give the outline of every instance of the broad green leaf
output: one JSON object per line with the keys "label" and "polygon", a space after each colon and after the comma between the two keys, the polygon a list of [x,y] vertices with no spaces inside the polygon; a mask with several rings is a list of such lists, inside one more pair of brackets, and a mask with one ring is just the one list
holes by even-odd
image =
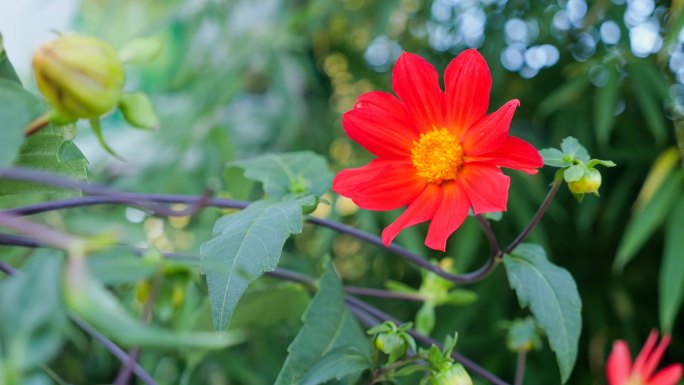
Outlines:
{"label": "broad green leaf", "polygon": [[0,78],[0,167],[9,165],[14,159],[24,140],[24,131],[27,125],[34,119],[43,113],[45,107],[38,98],[22,88],[20,84],[12,80]]}
{"label": "broad green leaf", "polygon": [[545,332],[549,340],[550,347],[555,353],[560,371],[562,384],[566,382],[571,374],[576,361],[578,345],[581,329],[581,302],[574,279],[567,270],[557,266],[547,260],[544,250],[541,246],[530,244],[521,244],[510,254],[504,256],[504,264],[511,287],[516,291],[520,305],[524,307],[529,307],[538,324]]}
{"label": "broad green leaf", "polygon": [[0,349],[7,358],[11,366],[25,372],[46,362],[59,350],[68,322],[60,290],[60,272],[63,258],[57,253],[50,251],[42,251],[33,255],[28,264],[23,267],[18,274],[0,281],[0,341]]}
{"label": "broad green leaf", "polygon": [[348,376],[357,375],[370,368],[373,364],[367,353],[364,353],[353,347],[341,347],[330,351],[313,365],[306,373],[300,381],[301,385],[317,385],[325,383],[332,380],[340,380]]}
{"label": "broad green leaf", "polygon": [[588,162],[591,159],[585,147],[581,145],[577,139],[573,137],[567,137],[562,140],[561,145],[561,149],[565,155],[569,155],[578,160],[584,163]]}
{"label": "broad green leaf", "polygon": [[596,89],[594,95],[594,126],[597,142],[602,146],[607,145],[615,122],[615,110],[619,93],[619,80],[616,65],[610,65],[607,72],[608,76],[607,83],[603,86]]}
{"label": "broad green leaf", "polygon": [[21,85],[20,79],[17,74],[9,60],[6,52],[4,48],[2,35],[0,33],[0,79],[6,79],[14,82]]}
{"label": "broad green leaf", "polygon": [[302,206],[312,204],[314,197],[308,197],[280,202],[262,201],[254,203],[240,212],[222,217],[214,225],[214,238],[201,245],[200,252],[202,258],[201,267],[206,274],[213,319],[216,330],[223,330],[227,327],[233,312],[240,298],[250,283],[265,272],[274,270],[277,266],[285,241],[290,235],[300,233],[303,227]]}
{"label": "broad green leaf", "polygon": [[312,300],[306,312],[303,317],[304,325],[288,348],[289,354],[274,385],[287,385],[300,384],[309,369],[330,352],[338,348],[347,347],[353,348],[370,359],[370,348],[362,330],[346,308],[342,286],[331,264],[329,264],[319,282],[319,290]]}
{"label": "broad green leaf", "polygon": [[679,201],[670,215],[666,230],[665,245],[663,257],[660,268],[659,286],[660,318],[661,328],[664,333],[672,333],[672,328],[679,312],[684,298],[684,235],[684,200],[680,197]]}
{"label": "broad green leaf", "polygon": [[324,158],[314,153],[307,151],[293,153],[277,154],[269,154],[253,158],[229,162],[228,167],[234,166],[244,169],[246,177],[263,183],[263,188],[266,194],[272,198],[282,197],[289,194],[296,194],[300,195],[313,194],[320,197],[330,189],[333,177]]}
{"label": "broad green leaf", "polygon": [[677,200],[682,194],[682,175],[679,171],[669,174],[661,186],[654,194],[650,200],[644,203],[643,207],[632,215],[621,240],[613,266],[614,271],[620,271],[629,263],[636,253],[663,222],[668,213],[671,212]]}
{"label": "broad green leaf", "polygon": [[572,165],[572,162],[564,160],[566,155],[561,151],[555,148],[546,148],[548,149],[543,149],[539,151],[540,154],[544,160],[544,164],[549,166],[556,167],[566,167]]}
{"label": "broad green leaf", "polygon": [[225,332],[173,331],[154,326],[146,326],[128,312],[114,295],[107,291],[104,286],[87,271],[84,261],[80,260],[71,262],[67,269],[63,285],[65,289],[65,297],[68,308],[89,323],[98,330],[116,342],[127,347],[142,346],[179,349],[186,348],[220,349],[243,342],[245,338],[244,333],[237,331]]}
{"label": "broad green leaf", "polygon": [[[243,328],[268,327],[280,325],[299,320],[309,304],[310,300],[310,296],[306,290],[300,285],[290,283],[260,288],[256,290],[249,289],[243,296],[242,299],[236,308],[231,321],[231,328]],[[288,306],[281,306],[286,303]]]}
{"label": "broad green leaf", "polygon": [[[22,167],[37,169],[42,171],[60,174],[69,178],[84,181],[88,179],[88,162],[78,148],[71,140],[75,136],[75,125],[59,126],[49,125],[28,138],[23,144],[15,161],[14,165]],[[62,195],[80,195],[80,192],[47,185],[42,185],[21,181],[1,181],[0,186],[0,195],[38,193],[52,193]]]}
{"label": "broad green leaf", "polygon": [[127,283],[132,284],[136,282],[153,276],[157,270],[157,266],[146,263],[141,257],[115,249],[110,253],[99,254],[87,258],[88,268],[99,281],[105,284],[118,284]]}

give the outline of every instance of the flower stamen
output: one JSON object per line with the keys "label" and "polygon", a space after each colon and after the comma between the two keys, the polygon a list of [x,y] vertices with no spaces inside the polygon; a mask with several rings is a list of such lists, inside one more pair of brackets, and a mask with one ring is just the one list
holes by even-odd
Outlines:
{"label": "flower stamen", "polygon": [[463,162],[463,150],[458,138],[445,129],[438,129],[425,133],[421,134],[419,140],[413,142],[413,147],[411,150],[411,159],[418,175],[426,179],[429,183],[442,184],[443,182],[456,179],[460,168]]}

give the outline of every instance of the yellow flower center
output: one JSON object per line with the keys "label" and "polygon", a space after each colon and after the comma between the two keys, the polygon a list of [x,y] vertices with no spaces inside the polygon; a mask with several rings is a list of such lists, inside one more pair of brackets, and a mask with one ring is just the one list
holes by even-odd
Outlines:
{"label": "yellow flower center", "polygon": [[438,129],[425,133],[421,134],[419,140],[413,142],[413,147],[411,150],[411,158],[418,175],[424,178],[430,183],[442,184],[443,182],[456,179],[460,167],[463,162],[463,149],[458,139],[445,129]]}

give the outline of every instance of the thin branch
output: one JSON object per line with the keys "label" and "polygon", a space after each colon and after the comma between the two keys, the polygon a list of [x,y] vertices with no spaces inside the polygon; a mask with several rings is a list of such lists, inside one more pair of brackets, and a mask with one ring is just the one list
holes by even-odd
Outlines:
{"label": "thin branch", "polygon": [[491,253],[491,257],[494,258],[501,256],[501,249],[499,245],[490,223],[484,216],[480,215],[476,215],[475,217],[484,232],[489,244]]}
{"label": "thin branch", "polygon": [[517,357],[516,370],[514,385],[522,385],[524,380],[526,366],[527,350],[519,350]]}
{"label": "thin branch", "polygon": [[77,238],[69,234],[29,220],[9,214],[0,211],[0,226],[6,227],[20,233],[30,235],[41,240],[46,243],[62,250],[69,250],[72,245],[77,241]]}
{"label": "thin branch", "polygon": [[[77,316],[72,314],[70,317],[74,323],[75,323],[99,342],[117,358],[122,363],[128,362],[129,358],[128,354],[125,351],[94,328],[84,320]],[[157,385],[156,381],[136,362],[134,362],[132,368],[133,373],[143,382],[148,385]]]}
{"label": "thin branch", "polygon": [[[33,170],[17,168],[0,169],[0,178],[16,179],[80,190],[86,194],[101,195],[97,197],[72,198],[59,201],[53,201],[9,210],[5,213],[16,215],[28,215],[65,208],[102,204],[125,204],[151,210],[160,214],[170,216],[178,215],[178,212],[166,210],[162,207],[149,206],[149,202],[162,203],[176,203],[197,204],[201,202],[206,206],[225,208],[242,209],[248,206],[250,202],[182,195],[162,194],[151,194],[120,192],[102,186],[76,181],[56,175]],[[488,261],[484,266],[473,272],[461,274],[452,274],[431,263],[423,257],[395,244],[384,246],[381,238],[350,226],[326,219],[309,216],[305,219],[313,224],[347,234],[396,254],[414,264],[454,283],[463,284],[476,282],[487,276],[495,266]]]}
{"label": "thin branch", "polygon": [[550,190],[531,220],[524,230],[516,237],[514,241],[505,248],[503,252],[507,254],[514,250],[518,245],[524,241],[541,219],[552,202],[559,188],[562,183],[562,179],[555,179]]}
{"label": "thin branch", "polygon": [[346,293],[350,294],[374,297],[395,300],[402,300],[420,302],[424,302],[427,298],[419,294],[406,293],[396,292],[385,290],[376,289],[361,287],[346,286],[344,290]]}
{"label": "thin branch", "polygon": [[[114,385],[124,385],[128,383],[133,372],[133,365],[138,361],[140,354],[140,347],[134,347],[129,350],[128,355],[128,359],[122,366],[113,384]],[[152,282],[152,286],[147,297],[141,318],[143,323],[147,324],[151,321],[154,302],[160,287],[161,281],[161,276],[157,273]]]}

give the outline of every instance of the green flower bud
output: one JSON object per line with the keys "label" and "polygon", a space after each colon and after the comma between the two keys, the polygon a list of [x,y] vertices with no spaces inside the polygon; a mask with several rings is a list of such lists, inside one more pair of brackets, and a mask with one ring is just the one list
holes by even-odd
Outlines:
{"label": "green flower bud", "polygon": [[597,194],[598,190],[601,185],[602,179],[601,175],[599,171],[593,168],[590,168],[585,171],[583,175],[579,180],[573,181],[568,183],[568,187],[570,191],[574,194],[581,194],[592,193]]}
{"label": "green flower bud", "polygon": [[431,385],[472,385],[472,381],[469,375],[463,367],[463,366],[457,363],[452,363],[438,372],[434,372],[430,377],[430,381]]}
{"label": "green flower bud", "polygon": [[114,48],[98,39],[77,35],[64,35],[39,47],[33,55],[33,67],[38,88],[59,115],[75,120],[80,118],[93,119],[106,113],[118,105],[121,97],[125,79],[124,68]]}

